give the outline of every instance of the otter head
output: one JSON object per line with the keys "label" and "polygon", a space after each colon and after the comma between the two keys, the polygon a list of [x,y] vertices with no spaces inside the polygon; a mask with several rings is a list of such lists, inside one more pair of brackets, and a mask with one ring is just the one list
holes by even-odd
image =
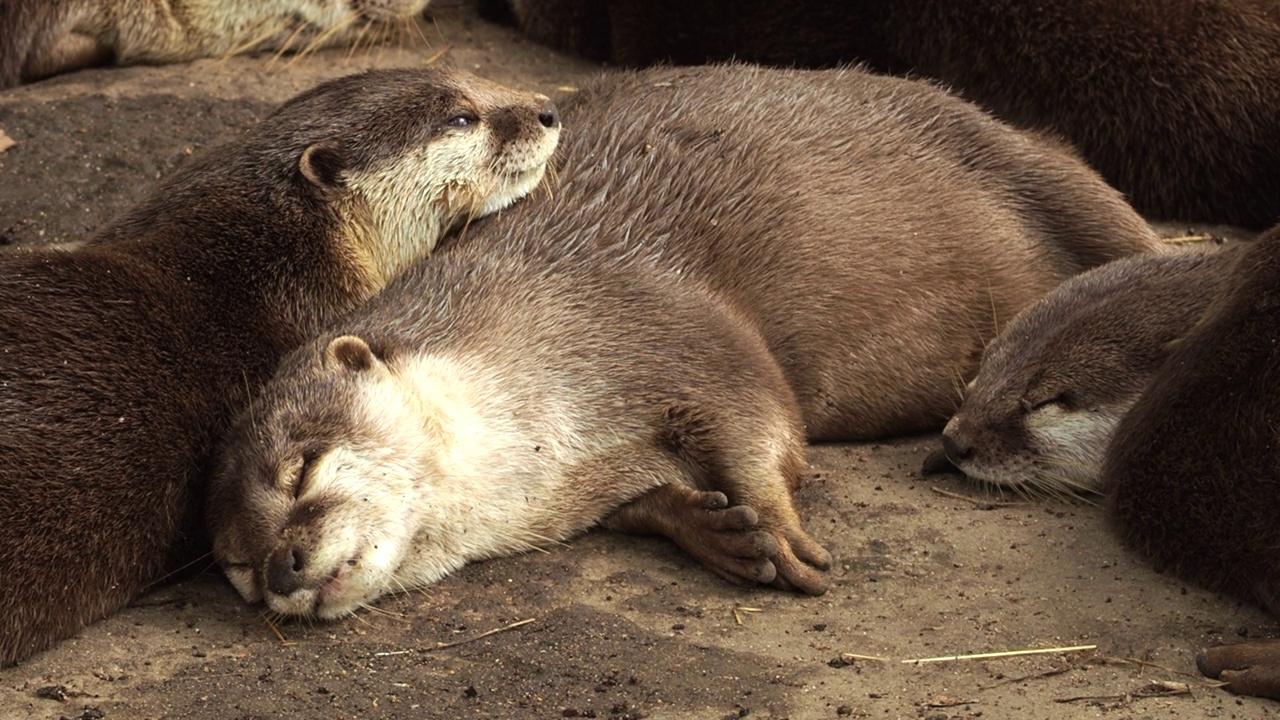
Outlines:
{"label": "otter head", "polygon": [[559,139],[560,119],[552,102],[543,95],[515,91],[462,72],[433,69],[405,69],[368,72],[327,82],[289,101],[253,131],[258,141],[247,151],[285,163],[277,171],[292,175],[301,212],[324,212],[338,227],[334,233],[338,248],[376,288],[433,248],[446,230],[467,220],[503,209],[533,190],[541,182]]}
{"label": "otter head", "polygon": [[271,609],[284,614],[334,618],[346,615],[391,588],[409,586],[397,574],[413,542],[419,505],[415,459],[425,454],[423,422],[410,394],[402,392],[389,358],[356,336],[342,336],[305,347],[289,357],[279,373],[238,421],[225,439],[211,479],[206,513],[215,556],[233,585],[250,603],[264,600]]}
{"label": "otter head", "polygon": [[1019,314],[986,350],[977,376],[968,384],[964,401],[942,432],[942,449],[925,464],[936,468],[944,459],[970,477],[1004,487],[1056,494],[1098,493],[1102,456],[1118,422],[1138,397],[1175,342],[1192,326],[1217,286],[1209,255],[1185,254],[1121,259],[1071,279]]}

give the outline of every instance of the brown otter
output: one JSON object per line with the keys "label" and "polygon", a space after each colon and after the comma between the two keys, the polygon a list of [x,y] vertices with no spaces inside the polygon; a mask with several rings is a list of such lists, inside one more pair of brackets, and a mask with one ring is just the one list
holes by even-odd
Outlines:
{"label": "brown otter", "polygon": [[[1124,258],[1071,278],[1041,300],[1017,315],[987,349],[977,376],[968,384],[963,402],[942,433],[942,452],[953,466],[970,477],[1004,487],[1059,494],[1099,492],[1102,457],[1117,422],[1139,396],[1176,341],[1193,326],[1208,304],[1225,288],[1238,247],[1227,250]],[[941,458],[932,456],[926,467],[937,467]]]}
{"label": "brown otter", "polygon": [[216,555],[236,588],[252,603],[264,599],[275,612],[336,618],[391,590],[425,586],[470,561],[519,552],[568,539],[622,507],[610,524],[623,529],[664,532],[721,575],[737,582],[770,583],[820,594],[830,556],[802,529],[789,493],[804,467],[804,442],[795,401],[756,328],[714,292],[630,258],[607,257],[585,250],[548,260],[516,249],[470,244],[418,265],[366,307],[290,357],[234,426],[211,482],[207,510]]}
{"label": "brown otter", "polygon": [[239,139],[189,162],[135,208],[74,251],[11,249],[0,256],[0,578],[0,664],[11,664],[115,610],[182,563],[200,543],[197,505],[212,445],[256,385],[263,382],[283,355],[373,293],[431,248],[443,231],[461,219],[503,207],[536,188],[558,139],[558,116],[545,97],[511,91],[471,76],[424,69],[368,73],[335,80],[296,97]]}
{"label": "brown otter", "polygon": [[661,62],[692,63],[733,59],[812,68],[860,61],[879,71],[935,78],[1005,119],[1024,126],[1051,130],[1070,140],[1106,179],[1129,196],[1139,211],[1161,217],[1220,222],[1262,229],[1280,219],[1280,18],[1280,5],[1270,0],[1052,0],[1013,3],[1008,0],[791,0],[508,0],[514,18],[531,37],[559,48],[631,66]]}
{"label": "brown otter", "polygon": [[[565,137],[557,190],[478,223],[430,259],[454,269],[415,270],[415,289],[378,302],[374,320],[345,320],[325,336],[359,335],[394,377],[415,376],[425,354],[440,396],[461,407],[447,420],[477,429],[447,442],[444,460],[410,459],[410,469],[384,470],[378,456],[423,435],[421,423],[395,409],[425,402],[410,381],[371,382],[388,376],[361,352],[354,366],[378,368],[357,390],[328,390],[323,341],[313,346],[241,424],[210,503],[215,549],[234,582],[251,600],[266,588],[276,610],[333,615],[401,583],[429,581],[470,558],[508,552],[583,529],[645,489],[627,477],[626,457],[613,449],[582,482],[593,499],[541,495],[466,506],[499,517],[473,521],[549,527],[544,534],[487,539],[467,551],[422,543],[425,570],[396,570],[407,539],[390,540],[378,574],[347,595],[347,559],[364,568],[366,550],[337,542],[334,529],[365,522],[358,506],[439,474],[461,476],[468,497],[500,492],[487,479],[517,477],[511,468],[451,472],[446,465],[493,449],[507,463],[537,458],[540,481],[560,487],[601,433],[643,459],[675,455],[691,466],[685,481],[752,510],[781,550],[765,557],[786,585],[819,590],[814,552],[785,556],[800,526],[767,519],[792,512],[779,450],[792,445],[770,373],[744,339],[730,349],[713,328],[742,323],[762,342],[796,397],[809,438],[866,438],[939,426],[952,407],[955,377],[970,374],[997,325],[1074,273],[1125,254],[1159,250],[1159,241],[1116,193],[1062,147],[1008,127],[931,85],[851,71],[790,71],[724,66],[620,73],[598,79],[569,101],[574,132]],[[612,526],[670,533],[692,550],[717,541],[694,510],[700,496],[653,497],[613,518]],[[440,522],[474,530],[461,504],[438,507],[420,489],[399,513],[412,531],[438,535]],[[731,446],[776,472],[724,477]],[[551,265],[559,299],[523,264],[525,255]],[[494,329],[487,335],[453,305],[481,308]],[[503,426],[489,419],[524,397],[530,406]],[[298,475],[321,478],[321,487],[295,503]],[[673,416],[654,419],[655,410],[681,391],[688,396]],[[386,411],[345,407],[352,396],[382,398]],[[674,493],[681,475],[671,468],[648,482]],[[407,338],[378,329],[397,313],[406,315]],[[774,446],[762,446],[758,418],[774,418]],[[369,469],[357,495],[342,464]],[[573,290],[575,284],[604,283],[619,295]],[[702,559],[725,572],[724,552],[703,552]],[[754,562],[737,579],[771,578]],[[337,442],[340,455],[318,461],[313,453]],[[344,339],[331,353],[338,359],[354,345]],[[557,405],[547,396],[557,384],[566,397]],[[505,253],[483,262],[472,258],[496,248]],[[631,295],[638,310],[614,307]],[[654,279],[624,283],[627,272]],[[530,444],[550,453],[531,457]]]}
{"label": "brown otter", "polygon": [[[1262,606],[1280,616],[1280,524],[1274,511],[1280,500],[1280,308],[1280,231],[1278,227],[1238,254],[1225,294],[1209,307],[1201,321],[1181,340],[1120,424],[1105,455],[1101,476],[1113,525],[1124,543],[1151,560],[1159,569]],[[1280,698],[1280,644],[1265,646],[1235,646],[1217,649],[1201,659],[1201,669],[1229,680],[1231,689]]]}
{"label": "brown otter", "polygon": [[379,33],[399,22],[409,22],[430,0],[161,0],[7,0],[0,4],[0,89],[82,68],[112,62],[119,64],[170,63],[256,50],[296,49],[347,43],[364,38],[372,28]]}
{"label": "brown otter", "polygon": [[1144,221],[1087,167],[1059,145],[1009,127],[929,84],[847,70],[794,71],[738,65],[616,73],[586,87],[570,101],[576,129],[562,145],[558,190],[471,227],[467,240],[486,244],[585,245],[656,256],[675,272],[702,279],[756,321],[798,398],[809,439],[864,439],[940,427],[955,408],[957,379],[971,377],[996,328],[1073,274],[1120,257],[1164,248]]}

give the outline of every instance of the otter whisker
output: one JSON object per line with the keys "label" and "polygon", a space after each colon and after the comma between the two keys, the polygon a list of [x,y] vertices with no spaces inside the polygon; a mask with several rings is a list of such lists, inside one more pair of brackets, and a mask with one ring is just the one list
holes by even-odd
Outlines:
{"label": "otter whisker", "polygon": [[357,18],[352,16],[334,25],[320,33],[292,57],[286,65],[288,67],[326,45],[329,40],[337,34],[344,31],[356,22]]}
{"label": "otter whisker", "polygon": [[297,23],[295,28],[285,39],[280,46],[265,65],[265,70],[270,70],[279,61],[281,57],[292,49],[294,43],[301,35],[307,26],[303,23]]}
{"label": "otter whisker", "polygon": [[[278,18],[266,17],[248,26],[242,33],[248,36],[248,40],[241,40],[239,45],[233,45],[218,57],[219,61],[225,62],[234,56],[247,51],[259,45],[285,28],[287,23]],[[265,27],[266,30],[255,35],[250,34],[258,31]]]}

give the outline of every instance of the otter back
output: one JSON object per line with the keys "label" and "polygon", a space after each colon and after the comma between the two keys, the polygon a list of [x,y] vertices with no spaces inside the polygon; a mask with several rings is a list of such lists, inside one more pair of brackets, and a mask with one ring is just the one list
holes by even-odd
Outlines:
{"label": "otter back", "polygon": [[1159,249],[1157,238],[1116,192],[1061,146],[1009,127],[931,85],[852,71],[783,71],[741,65],[615,73],[583,89],[568,105],[576,130],[564,142],[558,191],[471,227],[464,242],[517,245],[552,257],[581,251],[629,256],[704,281],[758,326],[798,398],[810,439],[860,439],[940,427],[955,407],[957,388],[975,373],[982,351],[1003,324],[1070,275],[1115,258]]}

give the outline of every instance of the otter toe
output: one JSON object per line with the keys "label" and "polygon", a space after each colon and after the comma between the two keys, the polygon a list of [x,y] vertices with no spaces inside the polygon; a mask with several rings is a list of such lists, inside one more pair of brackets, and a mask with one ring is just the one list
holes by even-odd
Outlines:
{"label": "otter toe", "polygon": [[1225,688],[1237,694],[1280,699],[1280,638],[1261,641],[1214,647],[1199,652],[1196,657],[1197,668],[1205,676],[1221,680],[1226,683]]}

